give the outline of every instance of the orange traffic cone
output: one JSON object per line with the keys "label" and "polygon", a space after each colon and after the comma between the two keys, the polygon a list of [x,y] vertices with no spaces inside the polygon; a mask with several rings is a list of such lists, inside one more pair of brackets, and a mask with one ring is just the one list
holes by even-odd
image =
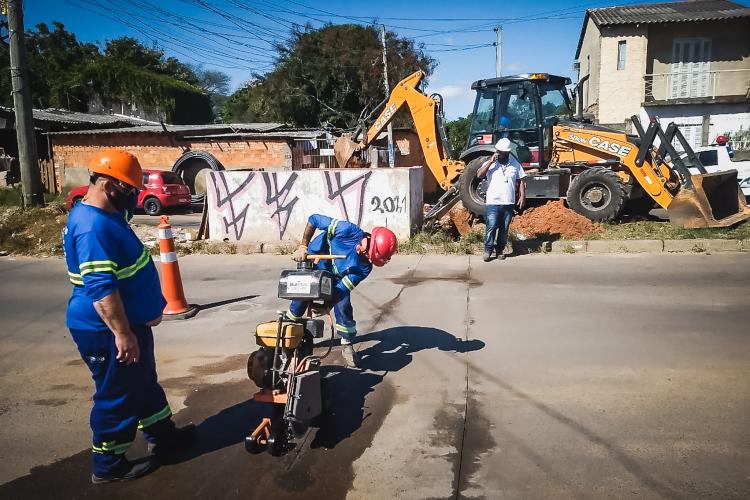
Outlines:
{"label": "orange traffic cone", "polygon": [[161,223],[158,227],[161,265],[161,283],[162,293],[167,301],[167,305],[163,311],[164,319],[187,319],[193,317],[198,311],[198,307],[187,303],[184,292],[171,227],[167,216],[161,216]]}

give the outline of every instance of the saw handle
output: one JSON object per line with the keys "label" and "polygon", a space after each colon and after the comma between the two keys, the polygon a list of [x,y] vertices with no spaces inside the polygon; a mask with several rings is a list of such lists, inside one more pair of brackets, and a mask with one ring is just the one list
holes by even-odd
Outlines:
{"label": "saw handle", "polygon": [[316,263],[322,260],[344,259],[347,256],[341,255],[333,255],[327,254],[329,255],[308,255],[306,259],[311,260]]}

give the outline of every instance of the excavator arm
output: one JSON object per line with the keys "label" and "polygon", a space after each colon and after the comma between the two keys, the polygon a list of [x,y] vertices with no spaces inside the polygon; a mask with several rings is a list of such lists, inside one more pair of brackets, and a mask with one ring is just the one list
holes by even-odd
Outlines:
{"label": "excavator arm", "polygon": [[447,159],[445,136],[439,117],[438,102],[420,91],[418,86],[425,76],[424,72],[418,71],[405,78],[395,86],[379,115],[362,135],[361,139],[354,137],[359,142],[354,142],[350,136],[344,135],[337,140],[334,146],[334,151],[339,167],[343,168],[347,166],[352,158],[371,145],[388,124],[392,121],[398,110],[406,105],[412,117],[424,156],[426,164],[442,188],[448,190],[455,184],[464,168],[464,162]]}

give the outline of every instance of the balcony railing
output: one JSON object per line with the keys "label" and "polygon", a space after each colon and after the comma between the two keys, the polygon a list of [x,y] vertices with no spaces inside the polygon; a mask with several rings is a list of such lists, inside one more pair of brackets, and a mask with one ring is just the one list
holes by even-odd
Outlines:
{"label": "balcony railing", "polygon": [[664,101],[686,99],[711,98],[730,96],[742,96],[750,98],[750,69],[735,69],[731,70],[703,71],[695,71],[649,74],[644,75],[645,85],[645,102]]}

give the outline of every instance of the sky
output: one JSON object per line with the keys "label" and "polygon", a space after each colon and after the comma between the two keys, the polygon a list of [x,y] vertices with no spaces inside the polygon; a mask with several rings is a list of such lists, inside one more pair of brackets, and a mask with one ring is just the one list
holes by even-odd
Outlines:
{"label": "sky", "polygon": [[577,79],[572,67],[585,9],[643,2],[630,0],[590,1],[575,0],[567,1],[538,0],[534,1],[413,0],[409,1],[293,0],[25,0],[25,23],[27,30],[40,22],[60,21],[82,41],[102,43],[106,40],[131,35],[149,46],[155,42],[168,54],[186,62],[225,72],[230,76],[232,91],[248,80],[254,72],[263,73],[272,68],[272,43],[285,41],[293,26],[308,23],[315,27],[330,23],[384,24],[388,30],[424,44],[424,50],[439,63],[429,80],[428,93],[437,92],[443,94],[447,119],[465,116],[473,110],[474,94],[470,87],[473,81],[495,76],[495,26],[502,26],[502,75],[542,71]]}

